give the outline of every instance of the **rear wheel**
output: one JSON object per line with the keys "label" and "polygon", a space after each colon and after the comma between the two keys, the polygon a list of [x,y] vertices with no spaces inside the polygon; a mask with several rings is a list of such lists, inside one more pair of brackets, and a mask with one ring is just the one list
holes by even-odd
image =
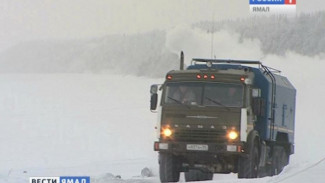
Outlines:
{"label": "rear wheel", "polygon": [[161,153],[159,155],[159,166],[160,178],[161,182],[177,182],[179,181],[180,173],[179,168],[180,170],[180,163],[177,157],[171,154],[167,154]]}
{"label": "rear wheel", "polygon": [[200,170],[191,169],[187,172],[185,172],[185,178],[186,182],[197,181],[212,180],[213,178],[213,173],[209,172],[203,172]]}
{"label": "rear wheel", "polygon": [[256,141],[253,143],[248,145],[248,149],[247,147],[248,152],[248,156],[246,157],[240,157],[238,163],[239,168],[238,171],[238,178],[256,178],[258,177],[259,161],[259,155],[258,144]]}

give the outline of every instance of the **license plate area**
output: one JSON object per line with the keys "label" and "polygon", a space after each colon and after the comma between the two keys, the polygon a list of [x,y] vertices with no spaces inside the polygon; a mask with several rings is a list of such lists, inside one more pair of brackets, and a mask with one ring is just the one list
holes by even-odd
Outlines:
{"label": "license plate area", "polygon": [[196,151],[208,151],[208,145],[204,144],[187,144],[186,147],[187,150]]}

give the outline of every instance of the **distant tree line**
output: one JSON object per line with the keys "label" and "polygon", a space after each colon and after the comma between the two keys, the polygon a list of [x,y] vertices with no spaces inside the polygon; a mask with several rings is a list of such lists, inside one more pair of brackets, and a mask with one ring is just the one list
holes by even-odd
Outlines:
{"label": "distant tree line", "polygon": [[[167,71],[179,68],[179,55],[168,49],[166,45],[167,35],[165,31],[157,31],[131,35],[111,35],[103,37],[84,40],[71,40],[35,41],[22,43],[15,46],[0,54],[0,72],[37,73],[74,73],[78,72],[105,73],[127,74],[131,75],[155,77],[163,77]],[[258,39],[261,43],[261,50],[265,55],[269,54],[284,55],[286,52],[291,51],[304,55],[313,56],[321,54],[325,52],[325,12],[319,12],[315,13],[302,14],[294,18],[290,18],[285,16],[278,16],[262,17],[258,16],[245,19],[230,20],[218,22],[202,21],[192,25],[192,27],[202,29],[208,33],[215,32],[222,30],[239,34],[239,43],[245,39]]]}
{"label": "distant tree line", "polygon": [[316,12],[314,13],[304,13],[292,18],[283,15],[275,16],[257,16],[245,19],[230,20],[219,22],[204,21],[196,23],[192,26],[211,32],[212,31],[226,30],[235,32],[240,34],[240,39],[258,39],[261,43],[261,50],[266,54],[272,54],[283,55],[288,51],[293,51],[300,54],[310,56],[314,56],[325,52],[325,12]]}

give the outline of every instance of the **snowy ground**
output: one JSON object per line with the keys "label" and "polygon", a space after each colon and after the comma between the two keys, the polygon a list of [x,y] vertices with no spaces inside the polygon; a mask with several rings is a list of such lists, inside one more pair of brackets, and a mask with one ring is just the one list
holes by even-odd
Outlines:
{"label": "snowy ground", "polygon": [[[157,171],[157,155],[153,150],[153,142],[156,136],[154,128],[156,121],[156,115],[149,112],[149,88],[150,84],[162,82],[161,80],[127,76],[98,74],[3,74],[0,77],[0,171],[0,182],[20,183],[28,182],[30,176],[91,176],[92,183],[117,182],[159,182]],[[298,88],[296,138],[296,153],[291,159],[290,165],[278,176],[252,180],[238,180],[235,174],[227,175],[215,175],[214,181],[228,183],[243,182],[324,182],[325,161],[319,162],[325,155],[322,129],[325,123],[321,116],[323,107],[316,103],[324,100],[324,88],[318,86],[325,83],[321,78],[321,64],[314,67],[306,65],[295,69],[291,69],[283,65],[288,76]],[[153,169],[156,177],[148,178],[141,178],[141,170],[145,167]],[[305,69],[314,75],[309,76],[299,69]],[[120,175],[123,179],[115,179],[115,175]],[[184,182],[183,177],[180,182]]]}
{"label": "snowy ground", "polygon": [[[86,175],[99,175],[107,173],[111,173],[127,178],[140,175],[141,169],[146,166],[151,168],[156,166],[156,155],[153,151],[153,141],[155,137],[154,127],[156,120],[156,115],[150,113],[148,107],[149,86],[153,81],[148,79],[109,75],[73,74],[31,75],[0,75],[0,111],[1,115],[0,142],[1,146],[0,157],[0,181],[10,180],[14,177],[22,178],[32,176]],[[16,179],[10,182],[16,182]]]}

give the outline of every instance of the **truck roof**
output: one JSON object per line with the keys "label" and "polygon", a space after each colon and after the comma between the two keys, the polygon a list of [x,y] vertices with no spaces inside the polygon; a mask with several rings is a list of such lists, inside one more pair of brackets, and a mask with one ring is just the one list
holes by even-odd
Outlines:
{"label": "truck roof", "polygon": [[[268,75],[264,73],[263,69],[256,67],[247,66],[248,61],[243,61],[244,65],[236,64],[212,64],[211,67],[208,67],[207,64],[197,64],[191,65],[187,67],[187,70],[195,72],[197,72],[197,70],[203,71],[205,70],[209,70],[213,71],[213,70],[221,72],[224,71],[229,71],[233,70],[242,71],[250,71],[254,73],[256,79],[261,78],[268,83],[272,82],[271,81]],[[280,71],[276,69],[271,68],[273,72],[272,73],[276,79],[276,84],[279,86],[285,87],[287,88],[294,89],[294,87],[290,82],[285,76],[279,75]],[[249,64],[261,64],[261,62],[252,62]]]}

